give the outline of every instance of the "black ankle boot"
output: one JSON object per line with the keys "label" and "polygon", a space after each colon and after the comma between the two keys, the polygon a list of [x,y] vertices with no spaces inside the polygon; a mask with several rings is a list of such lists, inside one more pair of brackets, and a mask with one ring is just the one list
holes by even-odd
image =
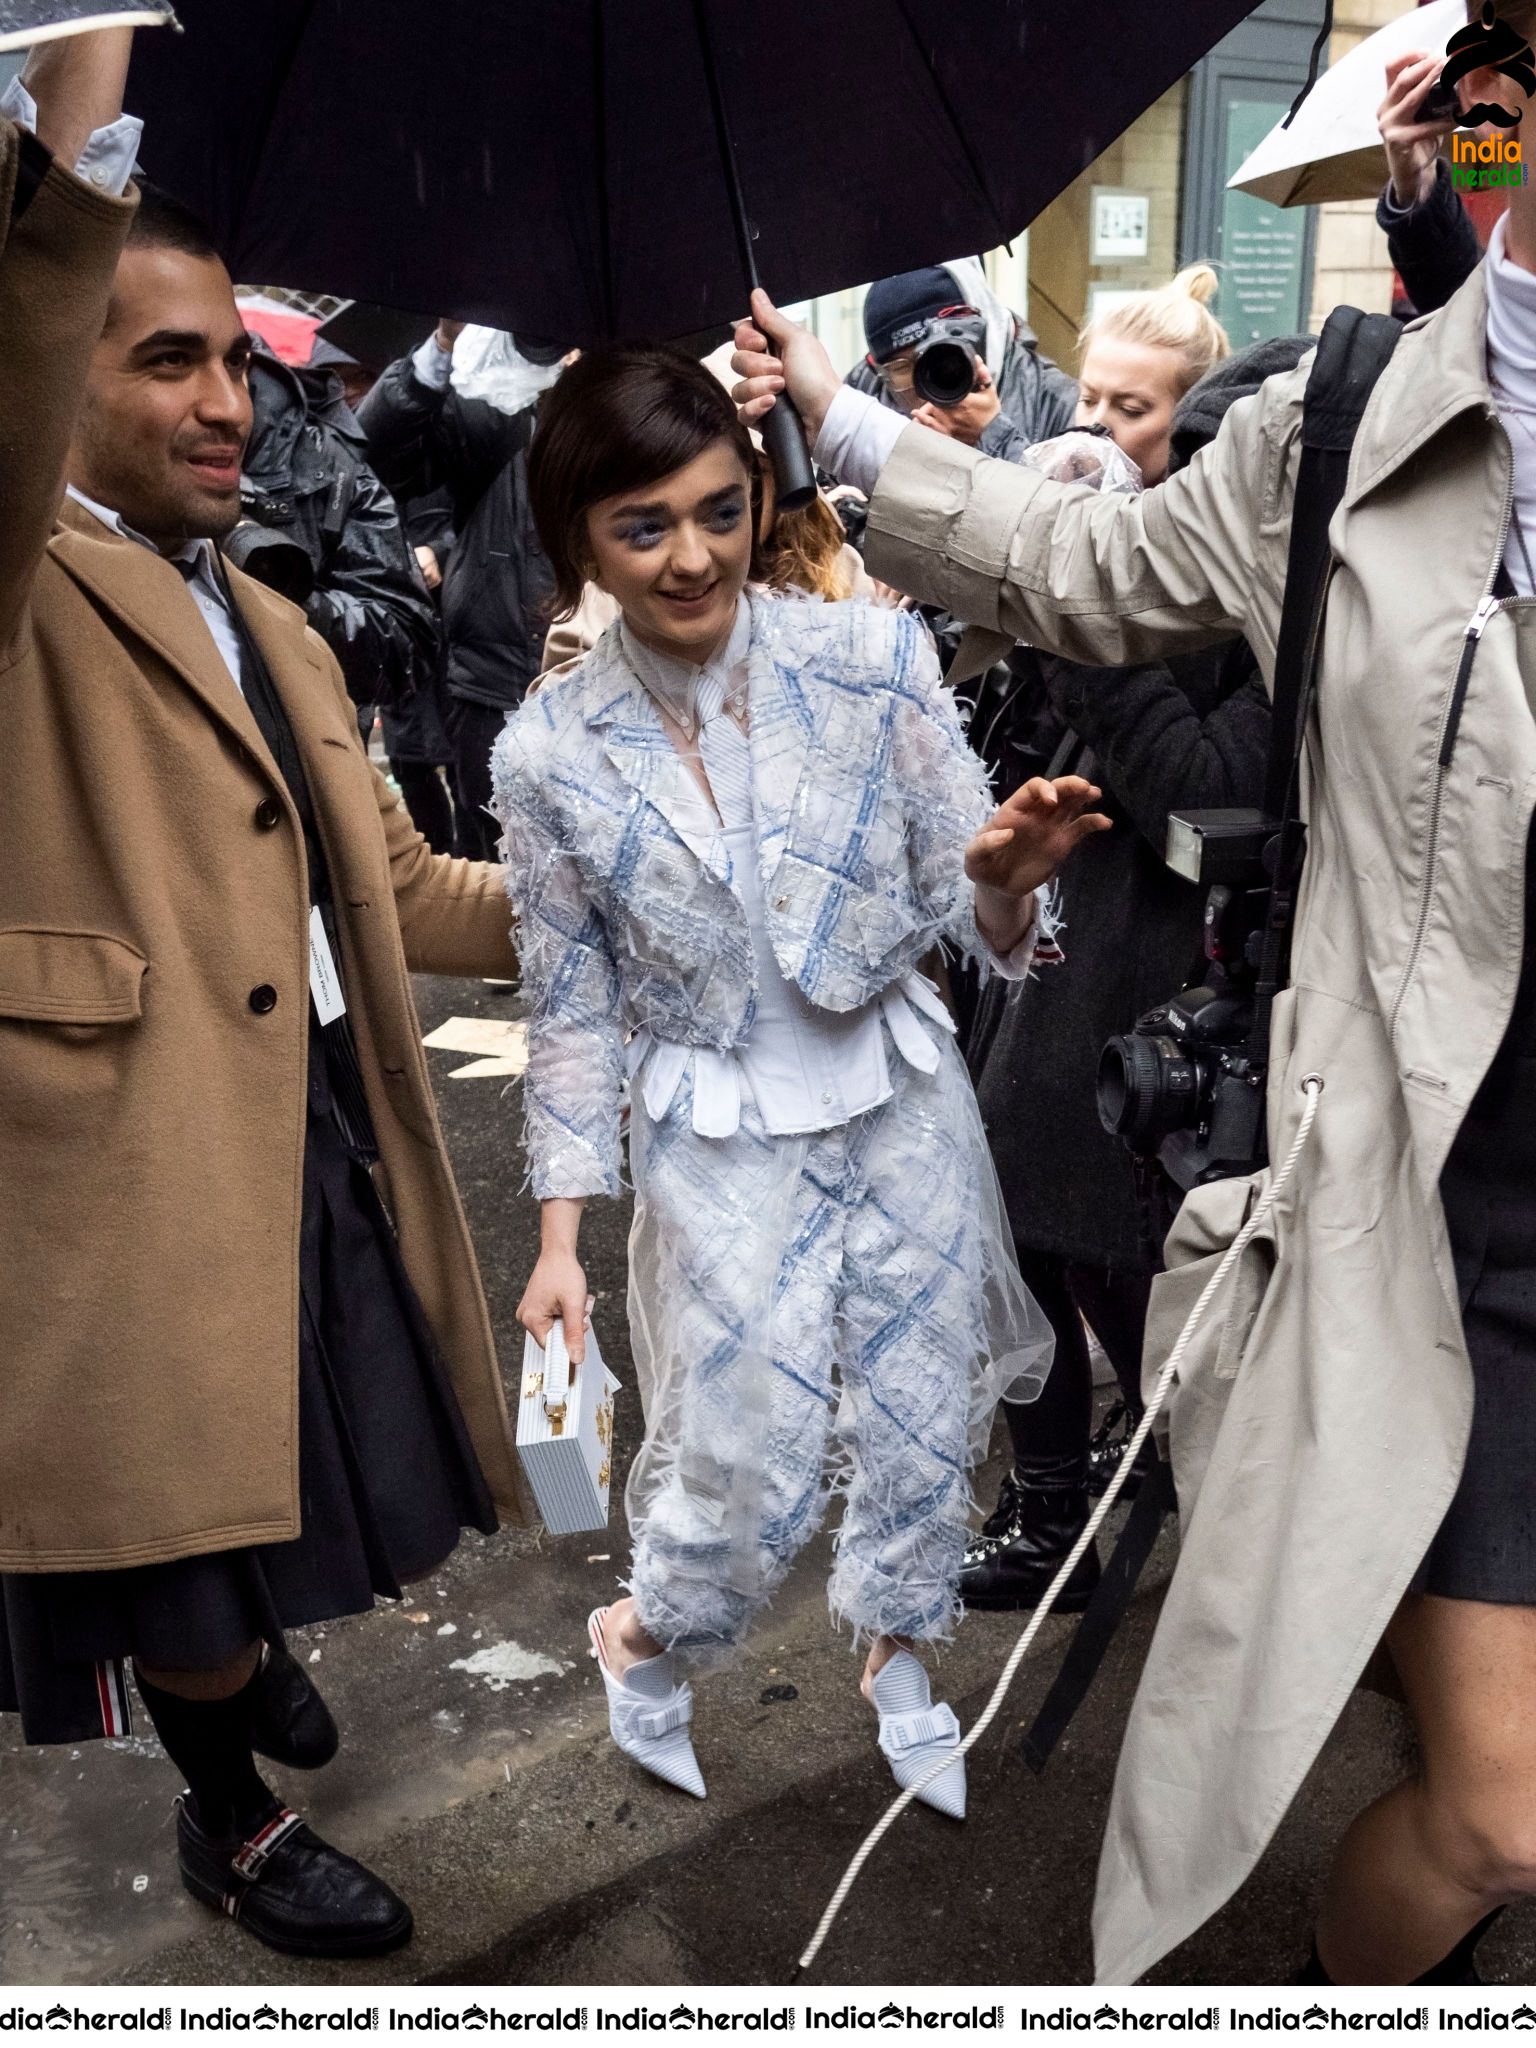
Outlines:
{"label": "black ankle boot", "polygon": [[1017,1517],[1021,1496],[1021,1483],[1015,1471],[1011,1471],[1003,1478],[994,1510],[983,1523],[980,1534],[984,1538],[995,1538],[1005,1535]]}
{"label": "black ankle boot", "polygon": [[[1111,1405],[1090,1443],[1087,1485],[1089,1494],[1095,1498],[1102,1496],[1124,1459],[1131,1438],[1140,1420],[1140,1410],[1133,1411],[1122,1398]],[[1142,1447],[1117,1499],[1126,1503],[1134,1499],[1142,1479],[1156,1461],[1157,1454],[1150,1434]]]}
{"label": "black ankle boot", "polygon": [[[1087,1461],[1084,1455],[1020,1460],[1006,1483],[997,1512],[967,1548],[958,1586],[965,1606],[980,1611],[1028,1610],[1039,1604],[1088,1519]],[[1086,1606],[1100,1578],[1100,1565],[1096,1550],[1089,1547],[1054,1605],[1057,1612],[1077,1612]],[[1012,1494],[1012,1514],[1000,1522],[1006,1498]]]}

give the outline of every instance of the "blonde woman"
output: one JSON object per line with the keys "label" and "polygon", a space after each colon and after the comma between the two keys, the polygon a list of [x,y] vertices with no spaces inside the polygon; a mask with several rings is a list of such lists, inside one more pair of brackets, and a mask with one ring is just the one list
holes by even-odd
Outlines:
{"label": "blonde woman", "polygon": [[1208,308],[1219,283],[1213,267],[1202,263],[1183,269],[1168,286],[1140,293],[1086,325],[1080,337],[1079,425],[1103,425],[1140,470],[1146,488],[1162,482],[1167,476],[1170,432],[1175,409],[1186,393],[1231,352],[1227,334]]}

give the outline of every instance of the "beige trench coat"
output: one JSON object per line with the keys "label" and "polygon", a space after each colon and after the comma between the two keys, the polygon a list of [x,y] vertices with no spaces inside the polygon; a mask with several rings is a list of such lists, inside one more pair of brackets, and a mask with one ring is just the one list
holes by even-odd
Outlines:
{"label": "beige trench coat", "polygon": [[[1325,1078],[1314,1135],[1264,1241],[1251,1244],[1191,1349],[1172,1403],[1171,1440],[1182,1518],[1182,1553],[1137,1695],[1120,1759],[1100,1868],[1094,1933],[1100,1981],[1134,1981],[1225,1901],[1260,1856],[1368,1660],[1450,1502],[1464,1458],[1473,1394],[1437,1180],[1459,1124],[1507,1028],[1521,963],[1525,845],[1536,795],[1536,736],[1507,609],[1485,626],[1449,771],[1437,767],[1463,641],[1502,555],[1512,463],[1485,379],[1485,284],[1480,270],[1442,312],[1408,329],[1362,423],[1334,532],[1335,574],[1306,778],[1309,847],[1290,988],[1279,1004],[1268,1108],[1270,1158],[1282,1158],[1301,1118],[1303,1075]],[[1217,440],[1183,473],[1141,499],[1100,500],[910,428],[883,473],[868,520],[872,572],[967,619],[1095,664],[1144,661],[1239,630],[1272,673],[1306,365],[1232,409]],[[1193,1193],[1169,1241],[1170,1272],[1157,1283],[1145,1366],[1154,1372],[1268,1175]]]}
{"label": "beige trench coat", "polygon": [[[306,1111],[309,906],[301,827],[282,777],[176,568],[61,497],[66,451],[133,201],[108,198],[56,167],[12,226],[15,130],[0,121],[0,1033],[0,1571],[49,1571],[134,1565],[298,1535],[298,1249]],[[515,1507],[517,1476],[494,1348],[469,1237],[442,1145],[406,969],[507,975],[516,971],[499,869],[432,857],[398,800],[366,762],[337,664],[295,608],[236,573],[234,591],[290,715],[327,853],[358,1052],[381,1153],[379,1181],[493,1495]]]}

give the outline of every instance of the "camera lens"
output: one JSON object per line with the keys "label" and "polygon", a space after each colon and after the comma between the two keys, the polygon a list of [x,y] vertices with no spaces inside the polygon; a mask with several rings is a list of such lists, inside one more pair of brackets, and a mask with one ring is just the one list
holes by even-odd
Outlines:
{"label": "camera lens", "polygon": [[1195,1124],[1200,1090],[1199,1064],[1172,1038],[1158,1035],[1122,1034],[1110,1039],[1101,1055],[1097,1077],[1097,1098],[1101,1122],[1108,1131],[1125,1139],[1133,1151],[1150,1152],[1169,1133]]}
{"label": "camera lens", "polygon": [[913,373],[914,386],[923,399],[946,409],[958,406],[974,389],[976,354],[965,342],[954,339],[938,339],[917,351]]}

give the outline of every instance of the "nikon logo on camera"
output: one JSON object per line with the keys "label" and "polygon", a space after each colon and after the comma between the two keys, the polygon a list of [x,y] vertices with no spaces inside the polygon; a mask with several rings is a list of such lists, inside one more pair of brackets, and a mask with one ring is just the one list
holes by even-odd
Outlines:
{"label": "nikon logo on camera", "polygon": [[1521,140],[1501,135],[1480,140],[1470,134],[1456,133],[1451,138],[1451,174],[1453,185],[1458,191],[1483,190],[1521,186],[1528,181]]}

